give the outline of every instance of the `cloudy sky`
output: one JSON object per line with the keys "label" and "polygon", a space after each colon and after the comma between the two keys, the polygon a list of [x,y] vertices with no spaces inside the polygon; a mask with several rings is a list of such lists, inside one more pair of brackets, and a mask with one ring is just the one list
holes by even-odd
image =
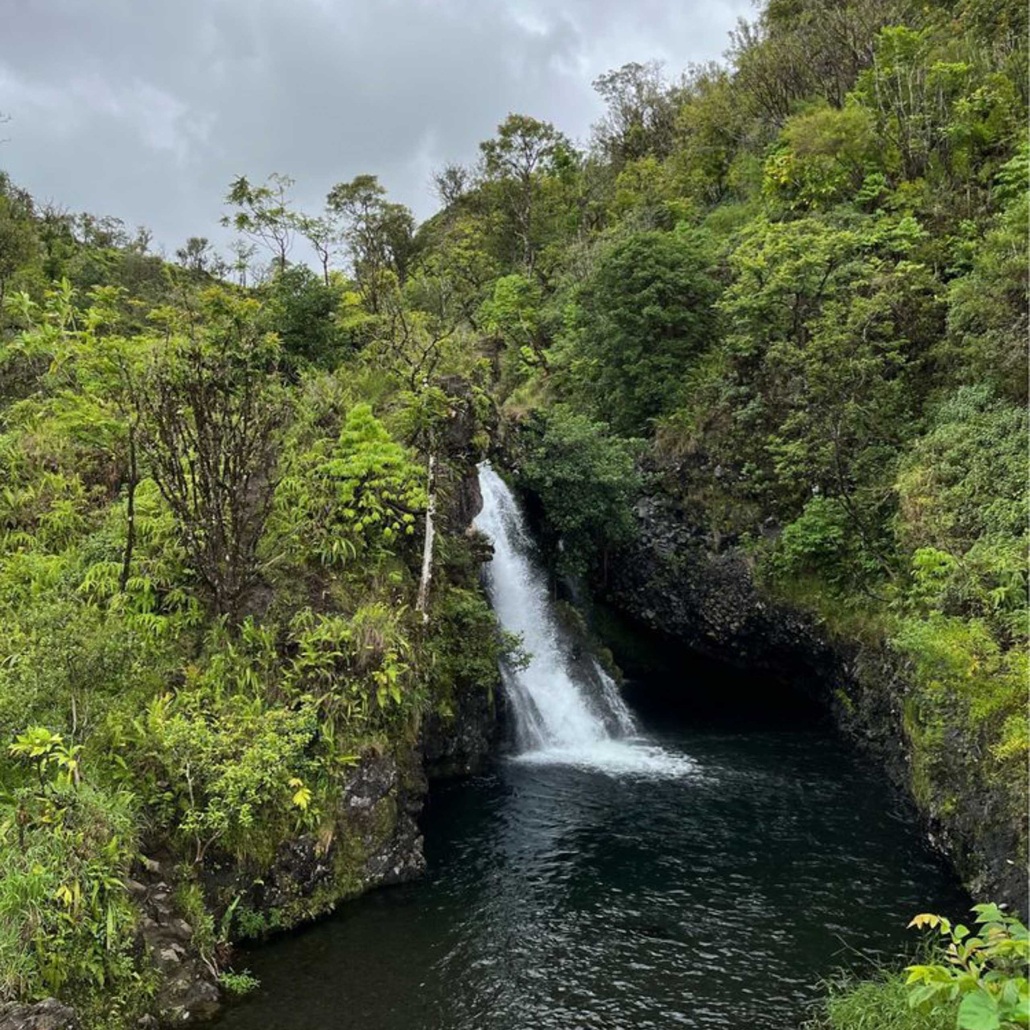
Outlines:
{"label": "cloudy sky", "polygon": [[675,74],[690,62],[720,58],[735,20],[752,12],[750,0],[5,0],[0,46],[0,110],[11,118],[0,130],[0,166],[38,198],[152,227],[156,241],[172,250],[190,235],[216,236],[226,184],[240,173],[258,181],[274,170],[294,176],[299,205],[317,211],[329,186],[364,172],[378,174],[392,196],[425,217],[435,208],[429,184],[431,170],[449,161],[470,161],[510,110],[552,121],[574,139],[585,140],[600,109],[590,84],[598,74],[632,60],[662,59]]}

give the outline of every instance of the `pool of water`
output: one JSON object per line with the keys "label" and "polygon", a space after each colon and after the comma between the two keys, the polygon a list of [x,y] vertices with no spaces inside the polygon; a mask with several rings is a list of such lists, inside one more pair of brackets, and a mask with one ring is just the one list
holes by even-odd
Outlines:
{"label": "pool of water", "polygon": [[649,730],[649,745],[662,761],[627,764],[499,760],[489,775],[433,789],[425,815],[428,876],[418,883],[373,893],[314,926],[251,950],[240,961],[261,980],[261,987],[222,1016],[218,1030],[641,1030],[679,1027],[712,1030],[784,1030],[798,1027],[819,992],[819,981],[841,967],[866,968],[877,958],[895,959],[915,943],[904,927],[913,913],[928,910],[962,911],[969,902],[921,837],[911,811],[870,766],[820,725],[743,727],[726,718]]}

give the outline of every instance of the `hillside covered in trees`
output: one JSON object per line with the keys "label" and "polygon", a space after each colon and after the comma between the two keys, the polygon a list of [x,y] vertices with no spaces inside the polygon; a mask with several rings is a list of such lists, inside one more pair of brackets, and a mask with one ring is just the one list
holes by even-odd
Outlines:
{"label": "hillside covered in trees", "polygon": [[[587,147],[529,115],[508,115],[474,167],[448,166],[436,175],[441,211],[421,225],[368,174],[333,187],[321,212],[297,210],[286,174],[228,184],[224,224],[239,235],[230,258],[195,236],[168,262],[116,221],[42,207],[5,177],[0,185],[0,1006],[54,997],[77,1009],[83,1028],[119,1028],[164,1005],[169,975],[141,946],[141,898],[160,869],[201,962],[231,990],[230,944],[311,918],[385,878],[374,862],[418,804],[425,729],[446,735],[469,695],[492,696],[503,639],[478,584],[482,541],[469,533],[476,463],[492,453],[536,506],[559,569],[603,593],[609,557],[632,540],[639,497],[662,497],[712,550],[744,553],[763,597],[809,613],[830,640],[890,652],[904,671],[904,694],[888,699],[905,742],[910,793],[945,836],[959,824],[973,862],[1001,826],[1020,844],[1005,856],[1017,879],[970,878],[976,891],[1017,890],[1027,863],[1027,22],[1023,3],[976,0],[772,0],[733,36],[727,62],[673,75],[653,64],[626,65],[594,83],[608,109]],[[288,850],[301,839],[332,868],[307,894],[269,887]],[[361,776],[386,777],[360,829],[346,802]]]}

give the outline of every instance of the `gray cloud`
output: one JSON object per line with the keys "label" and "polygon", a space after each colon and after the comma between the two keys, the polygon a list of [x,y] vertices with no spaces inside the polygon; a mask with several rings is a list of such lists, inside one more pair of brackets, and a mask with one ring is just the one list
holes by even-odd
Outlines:
{"label": "gray cloud", "polygon": [[227,182],[240,173],[259,180],[275,169],[296,177],[299,204],[316,210],[330,185],[363,172],[377,173],[395,198],[425,217],[435,207],[428,184],[431,169],[451,160],[467,161],[510,110],[552,121],[573,138],[585,139],[600,110],[589,83],[600,73],[630,60],[663,59],[673,74],[692,62],[719,57],[736,18],[750,13],[750,0],[263,0],[179,0],[169,3],[134,0],[5,0],[4,30],[0,40],[0,111],[12,115],[0,153],[0,167],[39,198],[149,226],[170,250],[191,234],[216,235]]}

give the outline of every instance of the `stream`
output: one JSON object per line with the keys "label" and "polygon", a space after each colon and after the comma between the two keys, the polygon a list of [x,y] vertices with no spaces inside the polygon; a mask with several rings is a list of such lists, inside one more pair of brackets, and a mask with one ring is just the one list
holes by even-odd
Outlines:
{"label": "stream", "polygon": [[[552,607],[523,517],[503,481],[486,466],[481,473],[485,508],[476,523],[496,544],[486,583],[501,624],[521,636],[531,660],[503,671],[515,746],[480,778],[434,787],[427,802],[425,825],[428,874],[421,882],[368,894],[322,922],[250,950],[239,961],[261,980],[261,988],[226,1010],[218,1030],[640,1030],[678,1027],[717,1030],[795,1030],[821,993],[820,981],[842,967],[867,971],[875,961],[895,961],[916,944],[905,925],[916,911],[962,912],[968,903],[952,876],[924,842],[911,809],[870,766],[818,721],[746,721],[743,711],[688,717],[647,709],[648,683],[635,684],[642,703],[633,711],[596,661],[578,654]],[[707,665],[670,672],[718,694],[721,684]]]}

